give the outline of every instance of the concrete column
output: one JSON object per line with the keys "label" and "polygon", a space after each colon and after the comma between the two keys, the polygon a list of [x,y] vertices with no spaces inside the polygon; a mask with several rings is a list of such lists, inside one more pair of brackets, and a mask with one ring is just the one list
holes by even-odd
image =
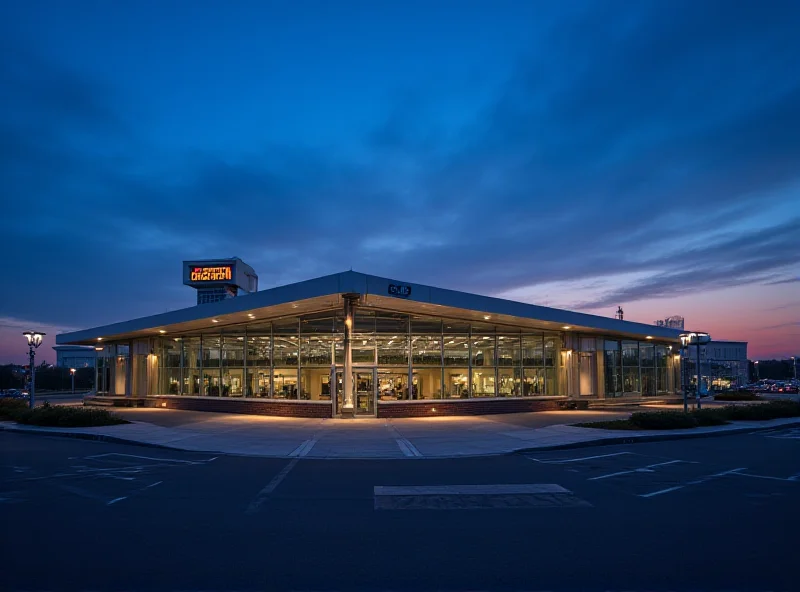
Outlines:
{"label": "concrete column", "polygon": [[343,399],[342,416],[354,416],[354,404],[352,366],[352,341],[351,337],[354,320],[354,316],[355,308],[354,304],[355,298],[349,295],[344,297],[344,312],[345,316],[344,339]]}

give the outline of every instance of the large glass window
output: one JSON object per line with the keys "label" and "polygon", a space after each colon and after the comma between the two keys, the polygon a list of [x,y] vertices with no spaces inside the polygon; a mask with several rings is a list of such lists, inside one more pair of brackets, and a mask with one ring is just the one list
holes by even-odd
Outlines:
{"label": "large glass window", "polygon": [[667,346],[661,345],[657,345],[655,349],[656,355],[656,393],[664,393],[668,392],[669,388],[667,380],[669,355],[670,351]]}
{"label": "large glass window", "polygon": [[604,370],[605,378],[605,391],[606,397],[611,397],[620,396],[623,391],[622,371],[621,364],[622,363],[620,345],[619,341],[606,340],[604,344],[604,360],[605,366]]}
{"label": "large glass window", "polygon": [[488,366],[493,367],[495,364],[495,350],[494,352],[495,339],[494,335],[479,334],[473,336],[472,349],[472,367],[481,367]]}
{"label": "large glass window", "polygon": [[176,395],[180,394],[181,361],[182,341],[180,338],[161,338],[159,341],[158,358],[159,356],[158,377],[158,386],[156,394],[161,394]]}
{"label": "large glass window", "polygon": [[521,341],[519,335],[499,335],[497,338],[497,366],[504,366],[519,367],[521,364],[521,354],[520,345]]}
{"label": "large glass window", "polygon": [[469,398],[469,379],[467,367],[460,368],[446,367],[444,370],[445,377],[446,395],[449,398]]}
{"label": "large glass window", "polygon": [[396,369],[388,369],[380,368],[378,371],[378,394],[379,400],[386,401],[405,400],[409,398],[408,381],[408,371],[403,372]]}
{"label": "large glass window", "polygon": [[379,365],[402,365],[407,367],[408,363],[408,337],[407,333],[397,333],[393,335],[388,334],[384,335],[378,335],[376,339],[378,362]]}
{"label": "large glass window", "polygon": [[222,379],[221,396],[243,397],[245,388],[244,363],[244,335],[227,335],[223,337],[221,362],[222,364]]}
{"label": "large glass window", "polygon": [[524,372],[523,385],[523,396],[538,396],[545,395],[546,391],[545,386],[545,373],[544,368],[526,368],[522,371]]}
{"label": "large glass window", "polygon": [[560,340],[558,337],[550,336],[545,336],[544,341],[545,366],[552,367],[556,366],[556,357],[560,349]]}
{"label": "large glass window", "polygon": [[248,329],[247,342],[247,370],[245,396],[250,397],[269,397],[270,393],[271,340],[270,335],[270,328],[266,327]]}
{"label": "large glass window", "polygon": [[201,384],[200,370],[202,362],[202,355],[199,337],[186,337],[183,339],[184,349],[183,387],[181,394],[185,395],[196,396],[201,394],[200,384]]}
{"label": "large glass window", "polygon": [[506,367],[502,366],[498,368],[498,376],[497,395],[501,397],[517,397],[521,396],[521,388],[522,382],[521,371],[519,367]]}
{"label": "large glass window", "polygon": [[523,359],[523,365],[533,367],[544,367],[544,356],[543,335],[525,335],[522,337]]}
{"label": "large glass window", "polygon": [[623,391],[626,393],[633,393],[640,392],[639,359],[638,341],[622,341],[622,348],[623,382]]}
{"label": "large glass window", "polygon": [[296,368],[276,368],[273,370],[274,392],[274,397],[278,399],[298,399],[298,372]]}

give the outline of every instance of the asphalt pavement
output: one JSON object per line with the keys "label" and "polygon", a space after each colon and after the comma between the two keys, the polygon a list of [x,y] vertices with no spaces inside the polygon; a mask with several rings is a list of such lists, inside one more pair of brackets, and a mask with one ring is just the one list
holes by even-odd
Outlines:
{"label": "asphalt pavement", "polygon": [[786,428],[743,435],[476,458],[419,461],[274,459],[211,455],[24,434],[0,433],[0,550],[4,559],[0,590],[783,590],[798,590],[796,534],[800,523],[800,428]]}

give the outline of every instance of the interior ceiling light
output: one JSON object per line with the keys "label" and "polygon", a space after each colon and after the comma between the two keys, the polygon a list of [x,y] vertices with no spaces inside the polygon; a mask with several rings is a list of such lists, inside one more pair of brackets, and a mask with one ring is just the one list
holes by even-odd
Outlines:
{"label": "interior ceiling light", "polygon": [[216,319],[212,319],[213,324],[214,323],[217,323],[220,322]]}

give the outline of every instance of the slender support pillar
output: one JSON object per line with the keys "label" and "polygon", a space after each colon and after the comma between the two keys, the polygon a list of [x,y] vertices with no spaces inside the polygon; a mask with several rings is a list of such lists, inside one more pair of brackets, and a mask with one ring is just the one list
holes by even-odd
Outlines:
{"label": "slender support pillar", "polygon": [[341,412],[343,417],[347,416],[350,417],[354,416],[353,374],[352,365],[352,341],[351,337],[354,320],[354,302],[355,298],[345,295],[344,300],[345,326],[344,329],[344,358],[343,381],[343,403]]}

